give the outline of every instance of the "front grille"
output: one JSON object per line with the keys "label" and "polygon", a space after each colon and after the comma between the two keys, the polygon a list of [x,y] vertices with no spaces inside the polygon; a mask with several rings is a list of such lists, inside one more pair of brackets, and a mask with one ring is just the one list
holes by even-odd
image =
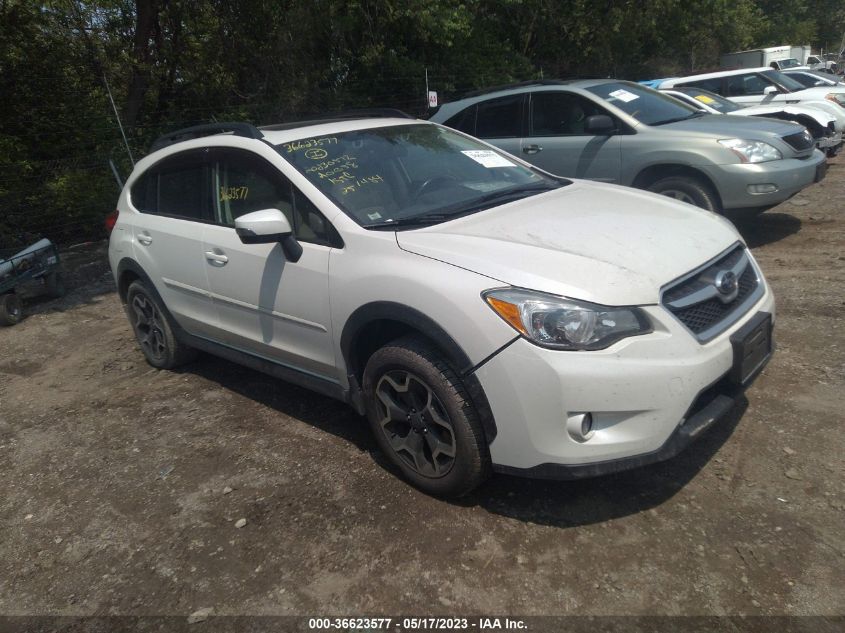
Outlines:
{"label": "front grille", "polygon": [[797,151],[804,151],[814,146],[814,143],[811,135],[801,132],[782,137],[784,141]]}
{"label": "front grille", "polygon": [[[662,305],[702,342],[712,339],[739,319],[764,292],[756,271],[743,246],[738,245],[712,262],[672,283],[663,290],[661,300]],[[737,286],[728,292],[726,277],[733,273]],[[719,291],[718,284],[723,284],[723,289]]]}

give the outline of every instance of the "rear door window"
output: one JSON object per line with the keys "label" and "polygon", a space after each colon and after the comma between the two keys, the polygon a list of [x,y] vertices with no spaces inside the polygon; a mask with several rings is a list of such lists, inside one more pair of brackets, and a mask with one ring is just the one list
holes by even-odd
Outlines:
{"label": "rear door window", "polygon": [[678,87],[694,87],[698,88],[719,94],[723,94],[722,83],[722,78],[711,78],[709,79],[699,80],[687,82],[679,83]]}
{"label": "rear door window", "polygon": [[169,157],[156,164],[135,182],[130,191],[131,202],[140,212],[157,214],[184,219],[203,221],[211,220],[208,190],[208,182],[209,174],[205,151],[194,150]]}
{"label": "rear door window", "polygon": [[522,136],[522,113],[523,95],[515,95],[482,102],[477,105],[476,124],[476,136],[480,138],[514,138]]}
{"label": "rear door window", "polygon": [[475,136],[477,105],[474,104],[455,115],[443,123],[445,125],[459,131]]}

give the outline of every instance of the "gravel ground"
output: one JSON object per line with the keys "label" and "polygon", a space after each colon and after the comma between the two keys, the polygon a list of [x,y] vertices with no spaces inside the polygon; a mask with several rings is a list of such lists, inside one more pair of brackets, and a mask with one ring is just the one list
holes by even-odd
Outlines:
{"label": "gravel ground", "polygon": [[730,416],[681,456],[667,463],[577,483],[542,482],[499,476],[459,503],[426,497],[398,479],[380,457],[363,421],[342,404],[218,359],[206,357],[179,372],[162,372],[147,366],[136,347],[107,270],[104,244],[85,245],[64,253],[72,293],[58,301],[29,300],[24,323],[0,330],[0,475],[5,493],[0,498],[0,615],[188,615],[202,609],[229,615],[479,614],[560,615],[845,615],[845,494],[843,476],[845,389],[845,158],[833,160],[826,180],[741,228],[776,292],[778,354]]}

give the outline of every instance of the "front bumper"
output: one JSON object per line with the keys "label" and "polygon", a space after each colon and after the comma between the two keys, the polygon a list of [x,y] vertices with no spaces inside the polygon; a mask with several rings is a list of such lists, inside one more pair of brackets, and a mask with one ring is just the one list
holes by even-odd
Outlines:
{"label": "front bumper", "polygon": [[[748,163],[713,166],[700,166],[717,185],[724,210],[751,208],[761,208],[774,206],[790,198],[807,186],[815,182],[819,168],[826,160],[825,153],[815,149],[813,154],[805,159],[785,159],[753,164]],[[768,193],[752,193],[748,188],[753,185],[775,185],[776,190]]]}
{"label": "front bumper", "polygon": [[[661,306],[644,307],[656,328],[651,334],[630,338],[600,352],[562,352],[543,349],[520,338],[476,371],[497,423],[498,435],[489,447],[495,471],[531,476],[569,479],[600,475],[667,459],[675,455],[731,409],[739,389],[728,385],[735,358],[730,338],[762,311],[774,315],[774,299],[767,285],[763,296],[743,318],[717,337],[702,346]],[[567,432],[567,418],[588,412],[592,415],[594,431],[586,441],[578,441]]]}
{"label": "front bumper", "polygon": [[843,141],[841,132],[837,132],[817,139],[816,145],[819,150],[829,150],[833,149],[838,151],[839,148],[841,148]]}

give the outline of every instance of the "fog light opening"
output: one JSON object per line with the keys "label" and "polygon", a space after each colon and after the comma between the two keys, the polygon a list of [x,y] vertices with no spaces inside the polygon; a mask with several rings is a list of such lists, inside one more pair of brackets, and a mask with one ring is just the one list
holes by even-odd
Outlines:
{"label": "fog light opening", "polygon": [[773,193],[779,190],[776,184],[770,183],[765,183],[761,184],[752,184],[747,186],[747,189],[750,194],[762,194]]}
{"label": "fog light opening", "polygon": [[594,434],[594,423],[592,413],[585,413],[571,414],[567,419],[567,430],[570,436],[577,442],[587,442]]}

